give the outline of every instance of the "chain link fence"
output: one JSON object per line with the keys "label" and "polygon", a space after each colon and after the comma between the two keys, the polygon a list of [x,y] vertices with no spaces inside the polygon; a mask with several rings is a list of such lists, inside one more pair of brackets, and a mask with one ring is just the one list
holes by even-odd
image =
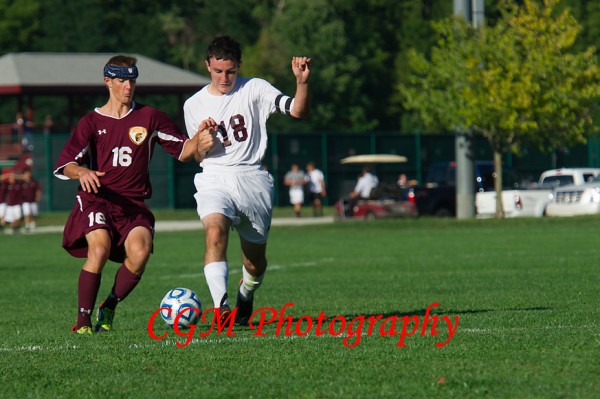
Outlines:
{"label": "chain link fence", "polygon": [[[347,134],[331,132],[315,132],[308,134],[270,134],[268,146],[264,164],[274,176],[276,184],[275,206],[289,206],[288,188],[283,185],[283,177],[293,163],[298,163],[303,170],[307,163],[312,161],[325,175],[328,194],[324,204],[331,205],[340,198],[346,196],[353,188],[361,169],[361,165],[341,165],[340,160],[345,157],[358,154],[383,153],[405,155],[408,159],[407,163],[376,165],[372,169],[382,182],[395,183],[399,174],[404,173],[408,178],[423,182],[430,166],[437,161],[454,161],[455,135],[448,134],[393,133],[387,132],[357,134]],[[147,202],[154,209],[176,209],[195,208],[193,176],[201,169],[195,162],[181,163],[168,156],[162,149],[156,148],[151,166],[151,180],[153,188],[153,197]],[[32,153],[34,177],[41,183],[43,192],[40,207],[40,211],[60,211],[71,210],[78,182],[59,180],[53,176],[53,168],[60,152],[69,137],[69,133],[57,133],[47,134],[37,133],[34,138],[35,145]],[[592,140],[588,144],[554,151],[547,154],[525,147],[520,155],[506,155],[505,163],[521,181],[535,181],[543,170],[557,167],[580,166],[600,167],[600,141]],[[492,153],[487,142],[480,137],[474,137],[472,149],[476,160],[492,160]]]}

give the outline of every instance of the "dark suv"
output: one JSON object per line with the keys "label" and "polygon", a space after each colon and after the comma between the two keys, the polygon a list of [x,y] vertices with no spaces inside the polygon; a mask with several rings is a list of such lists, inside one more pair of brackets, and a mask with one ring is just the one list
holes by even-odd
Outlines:
{"label": "dark suv", "polygon": [[[442,217],[450,217],[456,215],[456,162],[440,162],[432,165],[429,170],[427,178],[424,185],[417,187],[414,192],[417,209],[420,216],[427,215]],[[474,187],[475,191],[490,191],[494,190],[494,166],[492,161],[476,161],[474,169],[475,178],[474,181]]]}

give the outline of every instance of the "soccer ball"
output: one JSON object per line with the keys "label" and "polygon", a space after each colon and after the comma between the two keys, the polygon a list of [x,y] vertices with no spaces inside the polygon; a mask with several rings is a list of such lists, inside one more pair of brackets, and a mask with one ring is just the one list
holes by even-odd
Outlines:
{"label": "soccer ball", "polygon": [[163,298],[160,304],[160,315],[168,326],[173,327],[177,317],[179,314],[178,325],[179,328],[187,328],[191,325],[196,323],[202,312],[201,301],[194,291],[186,288],[174,288],[168,292]]}

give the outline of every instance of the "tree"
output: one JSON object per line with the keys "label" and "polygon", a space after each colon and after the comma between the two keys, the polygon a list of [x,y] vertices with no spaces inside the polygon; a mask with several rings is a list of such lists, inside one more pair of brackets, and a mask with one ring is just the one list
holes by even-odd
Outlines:
{"label": "tree", "polygon": [[218,2],[209,2],[202,0],[191,0],[184,2],[165,2],[165,9],[158,13],[158,30],[162,30],[166,36],[169,46],[167,52],[172,63],[179,65],[184,69],[199,73],[206,74],[206,68],[204,64],[206,47],[215,35],[226,34],[233,36],[242,44],[255,41],[257,37],[256,33],[258,25],[253,15],[254,9],[258,7],[258,0],[229,0],[227,8]]}
{"label": "tree", "polygon": [[[278,55],[286,60],[278,65],[278,69],[271,71],[276,85],[286,92],[290,92],[295,85],[291,78],[290,56],[301,54],[309,56],[313,59],[314,71],[311,75],[310,90],[312,99],[311,104],[311,116],[306,127],[312,124],[312,129],[336,127],[341,130],[365,129],[369,122],[364,113],[364,109],[358,106],[360,99],[357,95],[364,79],[359,72],[360,62],[355,52],[349,51],[349,47],[357,45],[349,40],[346,22],[338,17],[335,4],[327,0],[317,0],[310,2],[292,0],[286,2],[281,12],[276,13],[269,28],[269,33],[272,42],[278,43],[279,48],[284,49],[284,54]],[[354,99],[354,104],[348,102],[348,98]],[[351,109],[356,104],[357,110]],[[278,122],[279,117],[272,122]]]}
{"label": "tree", "polygon": [[40,4],[39,0],[21,0],[19,1],[0,1],[0,49],[2,53],[7,52],[16,52],[28,47],[29,44],[34,37],[39,26],[40,14]]}
{"label": "tree", "polygon": [[417,112],[424,125],[431,129],[460,130],[485,137],[489,143],[494,154],[497,200],[496,218],[503,218],[502,191],[502,157],[510,151],[517,153],[523,145],[531,145],[546,151],[562,146],[567,146],[585,142],[594,132],[592,110],[600,94],[600,70],[594,48],[590,47],[581,52],[571,51],[581,27],[566,9],[556,13],[557,0],[545,0],[542,7],[532,0],[525,0],[520,7],[514,0],[506,0],[500,8],[500,16],[495,25],[475,30],[462,18],[447,18],[433,25],[438,35],[438,43],[432,48],[430,59],[414,50],[409,53],[410,76],[407,84],[398,86],[406,107]]}

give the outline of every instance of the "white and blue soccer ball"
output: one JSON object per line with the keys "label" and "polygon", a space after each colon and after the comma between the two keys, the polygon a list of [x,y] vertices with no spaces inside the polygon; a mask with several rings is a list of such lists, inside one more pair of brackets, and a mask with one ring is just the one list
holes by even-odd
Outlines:
{"label": "white and blue soccer ball", "polygon": [[174,328],[175,320],[179,314],[178,325],[179,328],[187,328],[191,325],[196,323],[202,313],[201,301],[195,292],[186,288],[174,288],[168,292],[163,298],[160,305],[161,310],[160,311],[161,316],[167,325]]}

